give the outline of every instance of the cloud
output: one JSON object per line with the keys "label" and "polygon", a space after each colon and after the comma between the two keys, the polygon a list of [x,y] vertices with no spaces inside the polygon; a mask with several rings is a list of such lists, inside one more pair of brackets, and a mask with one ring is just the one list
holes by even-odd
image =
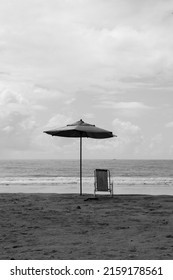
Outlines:
{"label": "cloud", "polygon": [[90,119],[93,119],[94,117],[94,113],[84,113],[83,117],[84,115],[84,118]]}
{"label": "cloud", "polygon": [[67,105],[71,105],[76,99],[73,97],[74,98],[70,98],[70,99],[65,101],[66,106]]}
{"label": "cloud", "polygon": [[171,147],[170,143],[169,143],[168,139],[164,139],[165,135],[162,134],[162,132],[154,135],[149,138],[148,144],[145,148],[145,149],[147,148],[151,158],[156,158],[161,159],[165,158],[165,157],[169,159],[171,155],[170,153]]}
{"label": "cloud", "polygon": [[57,114],[55,115],[49,119],[49,120],[45,127],[49,128],[56,127],[54,128],[62,127],[73,122],[72,118],[68,116],[61,114]]}
{"label": "cloud", "polygon": [[1,150],[5,149],[15,149],[20,150],[27,149],[30,145],[32,141],[32,136],[33,132],[37,127],[37,125],[34,116],[34,111],[35,109],[30,102],[17,92],[11,91],[9,89],[1,92],[0,95],[0,148]]}
{"label": "cloud", "polygon": [[171,14],[172,6],[170,1],[150,1],[148,6],[144,3],[135,0],[131,1],[74,1],[53,1],[24,1],[17,0],[14,7],[13,3],[7,6],[7,2],[1,1],[0,8],[0,20],[3,31],[1,34],[1,38],[5,45],[1,59],[1,65],[25,78],[29,76],[35,81],[41,81],[47,85],[51,85],[69,90],[71,89],[75,90],[80,86],[85,87],[92,83],[106,85],[112,80],[119,80],[126,77],[139,77],[139,79],[147,75],[154,77],[159,72],[164,73],[172,68],[172,50],[173,40],[170,35],[172,19]]}
{"label": "cloud", "polygon": [[101,104],[97,105],[96,106],[104,108],[122,109],[134,109],[132,110],[137,109],[151,109],[151,107],[144,104],[145,103],[139,102],[116,102],[110,101],[104,100],[106,101],[102,101]]}
{"label": "cloud", "polygon": [[1,92],[0,96],[0,100],[1,112],[0,111],[1,117],[8,116],[9,114],[16,113],[23,115],[28,115],[30,110],[28,101],[21,95],[19,93],[10,91],[11,90],[5,90]]}
{"label": "cloud", "polygon": [[112,123],[114,132],[118,137],[108,139],[98,140],[93,140],[88,139],[85,143],[86,156],[90,157],[94,151],[98,158],[104,156],[104,158],[129,158],[138,157],[142,151],[142,147],[144,143],[144,139],[141,128],[138,126],[128,121],[123,121],[119,119],[114,119]]}
{"label": "cloud", "polygon": [[[36,146],[44,151],[49,147],[49,137],[41,133],[46,128],[54,126],[62,126],[83,116],[87,118],[95,118],[94,123],[99,122],[107,127],[115,116],[120,119],[114,122],[121,137],[114,141],[106,142],[106,148],[102,148],[102,142],[92,144],[91,151],[94,144],[100,157],[102,149],[106,150],[105,155],[113,149],[120,154],[126,153],[131,155],[136,153],[144,134],[157,134],[155,121],[158,126],[168,121],[166,117],[167,109],[163,105],[163,97],[167,96],[167,103],[172,104],[171,90],[173,86],[173,45],[172,26],[173,22],[172,9],[172,1],[154,0],[141,1],[137,0],[53,0],[49,1],[45,0],[0,0],[0,105],[1,151],[5,145],[12,150],[21,149],[31,152]],[[67,143],[57,139],[53,139],[51,149],[52,153],[58,150],[62,157]],[[166,124],[167,128],[172,126],[171,122]],[[124,120],[131,120],[132,116],[133,122],[127,122]],[[142,132],[140,127],[145,128]],[[160,109],[162,105],[162,113]]]}
{"label": "cloud", "polygon": [[167,128],[173,128],[173,122],[169,122],[164,126]]}
{"label": "cloud", "polygon": [[122,135],[127,135],[125,136],[131,135],[135,135],[137,133],[141,132],[141,128],[140,130],[139,126],[135,125],[128,121],[129,122],[122,121],[118,119],[114,119],[116,120],[113,120],[113,125],[115,129],[117,132],[117,134]]}
{"label": "cloud", "polygon": [[154,109],[152,108],[154,107],[145,104],[142,102],[133,101],[125,102],[121,102],[111,101],[104,98],[105,99],[100,98],[100,103],[99,101],[97,105],[94,105],[94,107],[101,108],[110,109],[114,110],[115,113],[116,111],[116,115],[127,117],[131,117],[135,118],[142,115],[148,110]]}
{"label": "cloud", "polygon": [[117,153],[122,156],[123,156],[124,153],[124,157],[128,158],[131,154],[132,158],[139,150],[139,148],[142,144],[144,139],[142,133],[141,128],[138,126],[128,121],[129,122],[122,121],[119,119],[114,119],[113,124],[114,130],[117,136]]}
{"label": "cloud", "polygon": [[155,151],[157,145],[157,149],[160,149],[160,147],[163,141],[163,136],[160,132],[159,134],[153,136],[151,139],[149,147],[150,149]]}
{"label": "cloud", "polygon": [[36,84],[32,86],[33,95],[35,100],[52,99],[52,100],[55,99],[64,99],[65,97],[63,92],[59,90],[52,89],[45,86],[46,87],[39,85]]}

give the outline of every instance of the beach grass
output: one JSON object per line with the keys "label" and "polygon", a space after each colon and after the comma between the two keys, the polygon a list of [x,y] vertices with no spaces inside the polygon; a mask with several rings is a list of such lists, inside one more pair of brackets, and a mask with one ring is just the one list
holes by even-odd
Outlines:
{"label": "beach grass", "polygon": [[116,195],[112,198],[109,196],[97,196],[95,200],[93,195],[63,194],[6,194],[4,193],[0,195],[0,221],[1,225],[0,238],[0,259],[8,260],[13,259],[29,259],[36,260],[67,259],[71,260],[96,259],[111,259],[115,260],[144,259],[162,260],[173,259],[173,196],[127,195]]}

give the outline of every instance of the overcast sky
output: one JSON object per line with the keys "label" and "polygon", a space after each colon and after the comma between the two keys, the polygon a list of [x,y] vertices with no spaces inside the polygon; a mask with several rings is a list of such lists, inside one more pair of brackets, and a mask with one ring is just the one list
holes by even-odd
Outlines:
{"label": "overcast sky", "polygon": [[42,133],[46,129],[62,126],[80,119],[112,131],[119,137],[105,140],[84,139],[83,150],[85,158],[92,158],[173,159],[173,12],[173,0],[45,0],[0,0],[0,158],[4,159],[43,158],[78,158],[79,140],[54,137]]}

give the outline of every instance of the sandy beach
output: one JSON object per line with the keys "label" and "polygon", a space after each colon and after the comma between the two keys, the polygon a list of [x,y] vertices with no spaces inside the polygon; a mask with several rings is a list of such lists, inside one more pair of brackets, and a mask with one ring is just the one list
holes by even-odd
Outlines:
{"label": "sandy beach", "polygon": [[127,195],[116,195],[112,198],[109,196],[98,196],[96,200],[92,195],[64,194],[7,194],[4,193],[0,195],[0,222],[1,226],[0,235],[0,259],[10,260],[11,259],[30,259],[34,260],[41,259],[68,259],[72,260],[83,259],[154,259],[162,260],[173,259],[173,196]]}

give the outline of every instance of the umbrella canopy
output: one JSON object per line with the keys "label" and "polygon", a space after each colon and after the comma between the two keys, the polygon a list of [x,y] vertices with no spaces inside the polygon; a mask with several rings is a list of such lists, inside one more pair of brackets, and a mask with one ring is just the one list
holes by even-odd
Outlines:
{"label": "umbrella canopy", "polygon": [[80,195],[82,195],[82,138],[92,138],[99,139],[110,138],[116,136],[110,131],[103,129],[99,128],[94,125],[86,123],[82,120],[82,119],[72,124],[68,124],[67,126],[60,128],[52,130],[45,131],[43,132],[53,136],[68,137],[80,138]]}
{"label": "umbrella canopy", "polygon": [[94,125],[83,122],[83,119],[72,124],[68,124],[67,126],[53,130],[46,131],[44,132],[53,136],[70,137],[86,137],[99,139],[112,137],[114,136],[112,133],[112,132],[99,128]]}

